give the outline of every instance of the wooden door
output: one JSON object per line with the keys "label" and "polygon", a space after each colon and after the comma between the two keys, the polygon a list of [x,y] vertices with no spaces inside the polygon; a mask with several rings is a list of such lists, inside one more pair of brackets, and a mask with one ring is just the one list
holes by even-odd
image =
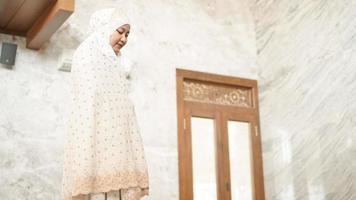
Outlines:
{"label": "wooden door", "polygon": [[179,190],[180,200],[251,200],[264,200],[264,192],[261,147],[261,141],[259,131],[259,123],[257,87],[257,81],[253,80],[185,70],[177,69],[177,97],[178,119],[178,143],[179,165]]}

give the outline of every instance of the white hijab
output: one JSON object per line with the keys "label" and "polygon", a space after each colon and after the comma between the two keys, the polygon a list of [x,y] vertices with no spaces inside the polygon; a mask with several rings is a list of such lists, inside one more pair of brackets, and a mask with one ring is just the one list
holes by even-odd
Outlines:
{"label": "white hijab", "polygon": [[122,55],[122,51],[121,49],[118,55],[115,54],[110,44],[110,38],[111,34],[115,32],[115,30],[121,26],[126,24],[130,24],[129,13],[127,12],[120,12],[119,7],[115,8],[108,8],[99,10],[92,14],[89,24],[89,33],[95,37],[98,45],[97,46],[101,52],[107,56],[113,62],[118,62],[118,57],[120,63],[117,63],[123,65],[123,66],[128,74],[131,68],[131,67],[127,60],[128,59],[123,59]]}

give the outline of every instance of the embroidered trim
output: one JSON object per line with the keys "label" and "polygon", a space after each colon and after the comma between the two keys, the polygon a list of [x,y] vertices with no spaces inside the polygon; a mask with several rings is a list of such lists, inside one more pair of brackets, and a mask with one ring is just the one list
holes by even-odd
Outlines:
{"label": "embroidered trim", "polygon": [[149,193],[148,175],[147,172],[133,171],[128,171],[124,172],[119,172],[115,174],[106,175],[102,176],[76,177],[73,181],[73,189],[72,194],[65,194],[64,200],[82,200],[83,195],[93,193],[108,192],[112,190],[116,190],[132,188],[137,187],[141,188],[141,196],[148,195]]}

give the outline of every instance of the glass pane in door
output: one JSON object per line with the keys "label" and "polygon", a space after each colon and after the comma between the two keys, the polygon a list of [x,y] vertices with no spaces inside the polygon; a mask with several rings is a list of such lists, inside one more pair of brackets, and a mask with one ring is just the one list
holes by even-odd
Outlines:
{"label": "glass pane in door", "polygon": [[196,117],[192,117],[191,120],[192,151],[193,177],[193,186],[194,200],[217,200],[216,177],[215,149],[215,138],[214,119],[209,119]]}
{"label": "glass pane in door", "polygon": [[231,190],[232,200],[253,200],[252,182],[253,178],[252,169],[252,159],[251,140],[250,123],[244,122],[232,121],[228,121],[228,130],[229,148],[230,168],[231,186]]}

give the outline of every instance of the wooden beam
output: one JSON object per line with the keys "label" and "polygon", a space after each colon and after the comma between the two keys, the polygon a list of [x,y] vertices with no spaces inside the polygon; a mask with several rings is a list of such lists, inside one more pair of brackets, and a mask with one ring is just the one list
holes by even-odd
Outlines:
{"label": "wooden beam", "polygon": [[43,14],[50,6],[53,6],[56,1],[57,0],[25,0],[21,7],[18,9],[16,13],[7,24],[5,28],[9,30],[15,30],[25,32],[27,32],[32,26]]}
{"label": "wooden beam", "polygon": [[26,36],[26,32],[17,31],[5,29],[0,29],[0,33],[6,34],[19,36],[24,37]]}
{"label": "wooden beam", "polygon": [[57,0],[54,4],[49,7],[44,14],[39,17],[34,24],[28,31],[26,36],[27,48],[36,50],[40,49],[43,44],[50,39],[50,38],[55,32],[65,21],[74,11],[74,0]]}
{"label": "wooden beam", "polygon": [[5,0],[0,0],[0,27],[3,29],[7,28],[6,27],[22,6],[25,1],[26,0],[9,0],[3,1]]}

